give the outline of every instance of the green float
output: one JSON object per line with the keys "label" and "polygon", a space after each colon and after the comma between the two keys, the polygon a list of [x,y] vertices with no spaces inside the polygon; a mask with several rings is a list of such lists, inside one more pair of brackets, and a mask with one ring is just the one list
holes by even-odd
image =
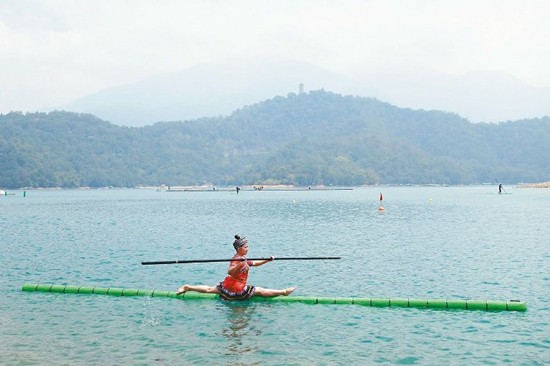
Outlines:
{"label": "green float", "polygon": [[[468,310],[503,311],[527,311],[526,303],[518,300],[500,301],[474,300],[417,299],[401,298],[390,299],[386,298],[344,298],[301,296],[279,296],[270,298],[255,296],[249,300],[253,302],[270,302],[317,304],[350,304],[374,307],[422,308]],[[121,288],[89,287],[44,284],[24,284],[21,291],[84,294],[94,294],[101,295],[124,296],[166,297],[186,300],[201,299],[219,299],[219,295],[193,292],[178,295],[175,291],[152,290],[125,289]]]}

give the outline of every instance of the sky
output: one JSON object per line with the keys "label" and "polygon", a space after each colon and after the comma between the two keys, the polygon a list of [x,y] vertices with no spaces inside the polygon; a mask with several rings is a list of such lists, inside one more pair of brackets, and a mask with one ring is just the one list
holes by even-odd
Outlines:
{"label": "sky", "polygon": [[135,82],[154,75],[183,70],[198,64],[231,58],[283,58],[304,61],[349,77],[394,68],[408,74],[423,69],[455,76],[478,70],[503,72],[535,87],[550,87],[550,0],[463,0],[459,1],[433,0],[181,0],[0,0],[0,114],[15,111],[32,112],[46,107],[66,104],[86,95],[108,88]]}

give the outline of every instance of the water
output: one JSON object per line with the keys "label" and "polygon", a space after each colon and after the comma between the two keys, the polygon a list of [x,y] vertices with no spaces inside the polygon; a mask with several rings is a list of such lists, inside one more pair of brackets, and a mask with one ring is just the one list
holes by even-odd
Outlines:
{"label": "water", "polygon": [[[550,364],[550,232],[548,221],[550,190],[505,188],[512,194],[498,195],[496,186],[468,187],[399,187],[363,188],[347,191],[166,193],[152,190],[72,190],[19,192],[14,196],[0,197],[0,260],[4,267],[0,275],[0,362],[6,364],[210,364],[219,365],[398,364],[506,364],[539,365]],[[21,292],[23,283],[40,283],[173,290],[185,283],[214,284],[226,275],[226,263],[153,266],[140,266],[140,261],[221,258],[232,256],[232,235],[246,235],[250,243],[249,257],[342,256],[341,261],[273,262],[251,270],[248,282],[262,287],[279,288],[297,285],[296,295],[524,300],[528,305],[528,312],[455,311],[323,305],[236,303],[202,300],[184,302],[173,299],[36,293]],[[384,212],[378,211],[380,189],[384,194]]]}

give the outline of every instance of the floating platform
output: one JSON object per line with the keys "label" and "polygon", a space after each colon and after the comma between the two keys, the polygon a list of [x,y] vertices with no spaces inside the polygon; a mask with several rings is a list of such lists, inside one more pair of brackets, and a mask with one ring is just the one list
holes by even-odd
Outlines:
{"label": "floating platform", "polygon": [[[315,186],[313,187],[268,187],[260,188],[244,187],[239,189],[240,192],[255,191],[259,192],[261,191],[282,192],[305,191],[350,191],[354,189],[351,187],[319,187]],[[218,188],[214,187],[210,188],[194,187],[189,187],[179,188],[169,187],[165,192],[236,192],[236,188],[230,188],[224,187]]]}
{"label": "floating platform", "polygon": [[[378,298],[358,298],[297,296],[280,296],[268,298],[258,296],[254,296],[249,301],[253,302],[321,304],[349,304],[373,307],[428,308],[466,310],[505,311],[527,311],[526,303],[518,300],[501,301],[479,300],[450,300],[442,299]],[[89,287],[43,284],[24,284],[21,291],[84,294],[94,294],[101,295],[124,296],[166,297],[186,300],[203,299],[219,299],[219,295],[191,292],[177,295],[175,291],[151,290],[125,289],[121,288]]]}

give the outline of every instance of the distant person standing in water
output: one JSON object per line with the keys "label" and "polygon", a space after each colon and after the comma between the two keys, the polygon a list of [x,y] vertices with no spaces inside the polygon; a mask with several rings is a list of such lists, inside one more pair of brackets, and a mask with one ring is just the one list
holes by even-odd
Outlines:
{"label": "distant person standing in water", "polygon": [[198,285],[190,285],[186,284],[177,290],[177,294],[193,291],[204,293],[218,293],[223,300],[247,300],[253,296],[272,297],[282,295],[287,296],[295,290],[295,287],[290,287],[282,290],[272,289],[267,289],[250,285],[247,284],[248,271],[251,266],[259,266],[274,260],[273,255],[269,259],[258,261],[247,260],[245,256],[248,252],[248,243],[245,237],[241,237],[235,234],[235,238],[233,245],[237,253],[233,257],[228,270],[228,275],[224,281],[219,282],[216,286]]}
{"label": "distant person standing in water", "polygon": [[240,188],[238,185],[236,188],[236,193],[239,194]]}
{"label": "distant person standing in water", "polygon": [[502,192],[503,187],[502,184],[499,184],[498,190],[499,189],[498,193],[501,194]]}

